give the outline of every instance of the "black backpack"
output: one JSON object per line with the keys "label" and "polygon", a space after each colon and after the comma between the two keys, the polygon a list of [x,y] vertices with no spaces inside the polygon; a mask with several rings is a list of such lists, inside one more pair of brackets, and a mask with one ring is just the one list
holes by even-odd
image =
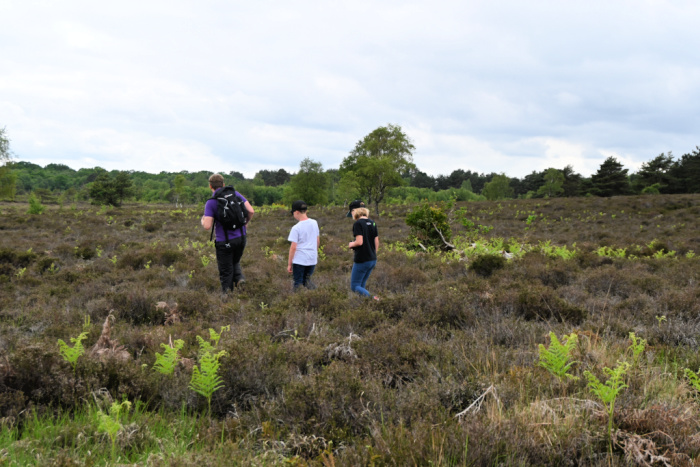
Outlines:
{"label": "black backpack", "polygon": [[210,241],[213,237],[214,231],[214,227],[217,221],[223,227],[227,242],[229,241],[228,236],[228,231],[242,228],[248,222],[248,213],[245,206],[245,202],[241,197],[237,195],[233,186],[225,186],[215,192],[211,199],[217,200],[217,215],[211,232]]}

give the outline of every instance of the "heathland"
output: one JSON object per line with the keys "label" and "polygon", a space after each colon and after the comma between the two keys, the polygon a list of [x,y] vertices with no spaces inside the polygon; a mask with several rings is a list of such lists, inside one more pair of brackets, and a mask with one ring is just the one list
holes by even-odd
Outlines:
{"label": "heathland", "polygon": [[294,221],[285,206],[257,207],[242,263],[247,282],[232,295],[221,296],[210,237],[200,226],[201,206],[126,205],[120,209],[85,205],[48,206],[41,214],[29,215],[26,203],[0,203],[0,465],[535,465],[692,465],[700,455],[699,347],[700,343],[700,195],[671,195],[479,201],[438,207],[448,215],[454,249],[415,249],[405,217],[419,205],[383,205],[369,216],[377,221],[381,241],[378,264],[367,286],[380,301],[365,300],[349,292],[351,223],[342,207],[312,207],[309,213],[320,225],[322,252],[314,278],[317,288],[294,293],[286,267],[287,235]]}

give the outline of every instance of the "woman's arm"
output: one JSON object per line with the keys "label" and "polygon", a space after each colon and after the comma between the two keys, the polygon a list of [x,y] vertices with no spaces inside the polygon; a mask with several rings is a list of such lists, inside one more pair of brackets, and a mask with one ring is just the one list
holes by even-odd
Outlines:
{"label": "woman's arm", "polygon": [[363,236],[361,235],[357,235],[355,241],[349,243],[349,248],[353,248],[358,247],[363,245]]}

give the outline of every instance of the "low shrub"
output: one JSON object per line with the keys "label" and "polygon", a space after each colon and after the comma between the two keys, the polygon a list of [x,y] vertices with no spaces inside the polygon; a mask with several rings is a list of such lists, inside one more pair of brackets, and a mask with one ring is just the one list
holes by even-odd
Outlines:
{"label": "low shrub", "polygon": [[477,256],[469,262],[468,269],[484,277],[489,277],[496,271],[506,266],[506,260],[502,255],[488,254],[487,254]]}
{"label": "low shrub", "polygon": [[146,324],[161,324],[164,320],[162,311],[156,309],[155,305],[158,300],[144,289],[140,287],[135,287],[128,290],[108,294],[108,299],[111,304],[116,319],[125,321],[135,325]]}
{"label": "low shrub", "polygon": [[583,321],[587,315],[586,310],[578,306],[572,304],[560,298],[552,288],[530,284],[520,284],[515,305],[515,313],[527,320],[548,320],[553,318],[562,322],[568,322],[574,324],[578,324]]}
{"label": "low shrub", "polygon": [[145,231],[151,233],[161,229],[162,225],[161,223],[157,222],[147,222],[143,224],[143,227]]}

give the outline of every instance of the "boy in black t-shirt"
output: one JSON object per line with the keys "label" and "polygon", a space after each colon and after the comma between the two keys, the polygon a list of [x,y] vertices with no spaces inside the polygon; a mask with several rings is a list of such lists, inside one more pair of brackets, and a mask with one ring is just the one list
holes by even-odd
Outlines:
{"label": "boy in black t-shirt", "polygon": [[[354,250],[354,262],[351,277],[351,290],[367,297],[372,295],[366,290],[366,284],[369,277],[376,264],[377,257],[376,255],[379,245],[378,229],[375,222],[368,218],[369,212],[362,201],[356,200],[350,203],[348,217],[352,216],[355,220],[353,227],[353,235],[356,239],[349,243],[348,247]],[[379,300],[378,296],[373,296],[372,299]]]}

